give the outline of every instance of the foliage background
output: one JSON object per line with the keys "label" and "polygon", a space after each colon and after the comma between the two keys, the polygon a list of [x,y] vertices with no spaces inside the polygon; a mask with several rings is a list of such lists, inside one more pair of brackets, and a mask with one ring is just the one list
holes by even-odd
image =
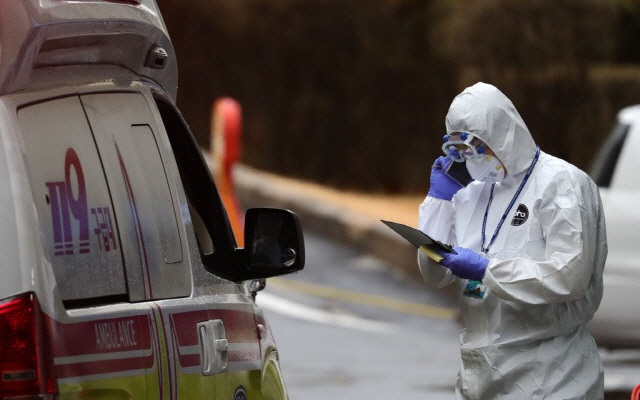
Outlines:
{"label": "foliage background", "polygon": [[258,168],[339,187],[375,192],[423,193],[427,187],[431,162],[438,156],[447,108],[455,95],[478,80],[496,85],[512,100],[543,150],[565,159],[585,170],[620,108],[640,101],[640,8],[635,0],[191,0],[187,1],[157,0],[176,48],[179,67],[178,103],[200,144],[208,147],[211,107],[216,98],[229,95],[242,103],[244,118],[243,162]]}

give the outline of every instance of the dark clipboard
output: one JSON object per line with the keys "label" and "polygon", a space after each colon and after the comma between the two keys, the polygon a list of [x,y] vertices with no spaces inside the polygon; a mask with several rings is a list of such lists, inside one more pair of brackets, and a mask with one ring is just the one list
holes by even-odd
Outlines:
{"label": "dark clipboard", "polygon": [[436,262],[440,262],[444,259],[436,250],[443,251],[449,253],[457,254],[455,250],[451,246],[431,238],[421,231],[412,227],[403,224],[385,220],[380,220],[386,225],[408,241]]}

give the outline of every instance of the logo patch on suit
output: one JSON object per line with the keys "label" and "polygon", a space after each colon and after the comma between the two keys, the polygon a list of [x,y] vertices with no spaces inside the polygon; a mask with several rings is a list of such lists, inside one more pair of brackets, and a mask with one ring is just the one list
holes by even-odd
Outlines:
{"label": "logo patch on suit", "polygon": [[529,214],[528,208],[523,204],[519,204],[519,205],[511,222],[511,225],[515,226],[519,226],[523,224],[527,221]]}

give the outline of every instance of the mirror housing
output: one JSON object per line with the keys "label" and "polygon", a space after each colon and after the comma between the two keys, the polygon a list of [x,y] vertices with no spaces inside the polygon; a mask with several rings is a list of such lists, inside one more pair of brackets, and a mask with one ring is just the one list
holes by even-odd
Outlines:
{"label": "mirror housing", "polygon": [[297,216],[289,210],[270,208],[253,208],[247,210],[245,216],[244,239],[245,248],[236,250],[238,262],[241,264],[235,281],[240,281],[265,278],[287,274],[304,269],[305,255],[304,239],[300,222]]}

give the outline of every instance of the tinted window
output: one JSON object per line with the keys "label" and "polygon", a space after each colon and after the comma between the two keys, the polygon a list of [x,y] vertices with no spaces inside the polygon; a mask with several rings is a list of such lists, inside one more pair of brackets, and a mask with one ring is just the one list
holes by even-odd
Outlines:
{"label": "tinted window", "polygon": [[232,279],[233,273],[233,252],[236,246],[235,240],[223,205],[203,156],[181,115],[174,108],[169,101],[158,97],[156,101],[164,123],[178,167],[180,176],[189,205],[190,212],[199,247],[201,257],[207,269],[224,278]]}
{"label": "tinted window", "polygon": [[590,174],[595,183],[601,187],[609,187],[624,143],[630,128],[629,124],[618,124],[610,135],[603,144],[601,149],[594,160]]}

